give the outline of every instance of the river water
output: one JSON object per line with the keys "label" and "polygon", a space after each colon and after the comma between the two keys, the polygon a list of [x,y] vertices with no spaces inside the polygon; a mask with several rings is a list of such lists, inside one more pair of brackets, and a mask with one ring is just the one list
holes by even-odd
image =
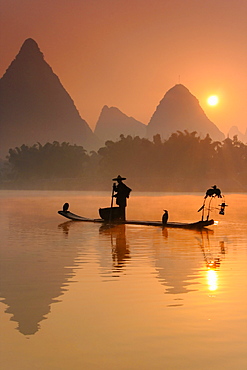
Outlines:
{"label": "river water", "polygon": [[[99,224],[68,221],[56,213],[65,202],[69,202],[71,211],[83,216],[98,218],[98,208],[110,206],[109,193],[74,192],[0,191],[1,258],[0,273],[1,284],[0,293],[0,365],[2,369],[34,370],[65,370],[74,369],[99,370],[228,369],[247,369],[247,194],[225,194],[228,206],[223,217],[216,209],[211,216],[219,223],[202,232],[191,230],[169,229],[147,226],[121,225],[110,228],[103,227]],[[169,209],[169,221],[196,221],[201,218],[197,211],[203,203],[203,194],[132,193],[129,201],[126,218],[144,220],[160,220],[164,209]]]}

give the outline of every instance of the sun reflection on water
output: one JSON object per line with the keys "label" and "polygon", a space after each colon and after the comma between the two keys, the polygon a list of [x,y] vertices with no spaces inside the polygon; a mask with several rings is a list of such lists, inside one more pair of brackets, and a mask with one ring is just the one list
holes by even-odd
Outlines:
{"label": "sun reflection on water", "polygon": [[218,278],[217,271],[212,269],[210,269],[207,271],[207,275],[208,287],[210,291],[216,291],[218,288]]}

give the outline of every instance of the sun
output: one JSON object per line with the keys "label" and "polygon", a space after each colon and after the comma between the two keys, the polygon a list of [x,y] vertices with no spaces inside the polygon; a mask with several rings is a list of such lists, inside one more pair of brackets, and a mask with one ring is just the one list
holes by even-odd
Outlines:
{"label": "sun", "polygon": [[214,106],[218,104],[219,100],[218,96],[216,95],[212,95],[208,97],[207,102],[210,106]]}

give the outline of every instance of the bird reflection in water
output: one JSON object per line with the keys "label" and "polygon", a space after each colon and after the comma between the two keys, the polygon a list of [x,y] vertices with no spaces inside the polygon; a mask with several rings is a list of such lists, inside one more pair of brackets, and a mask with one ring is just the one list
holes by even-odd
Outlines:
{"label": "bird reflection in water", "polygon": [[67,221],[63,223],[58,225],[58,228],[61,228],[63,231],[65,237],[68,237],[69,231],[69,229],[72,223],[72,221]]}
{"label": "bird reflection in water", "polygon": [[166,240],[168,237],[168,231],[167,227],[162,227],[162,234]]}
{"label": "bird reflection in water", "polygon": [[218,288],[218,271],[220,267],[222,259],[226,253],[225,243],[224,241],[220,241],[218,246],[211,246],[209,235],[208,233],[201,233],[201,238],[200,245],[203,255],[207,270],[207,276],[208,288],[212,293],[212,291],[216,291]]}
{"label": "bird reflection in water", "polygon": [[218,247],[215,247],[215,242],[213,247],[212,248],[211,244],[208,231],[205,230],[204,232],[201,232],[201,236],[200,240],[198,237],[199,242],[203,255],[206,266],[209,269],[218,269],[220,266],[222,258],[222,255],[225,255],[226,251],[224,241],[220,241]]}
{"label": "bird reflection in water", "polygon": [[114,270],[114,272],[120,272],[125,265],[126,264],[126,260],[130,259],[130,252],[129,247],[126,240],[126,227],[123,223],[119,225],[102,225],[100,228],[100,233],[106,235],[110,237],[112,251],[112,255]]}

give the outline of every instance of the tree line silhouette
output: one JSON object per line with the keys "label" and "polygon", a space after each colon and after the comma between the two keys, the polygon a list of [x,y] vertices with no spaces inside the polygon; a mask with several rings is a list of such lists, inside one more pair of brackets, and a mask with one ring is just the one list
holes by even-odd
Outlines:
{"label": "tree line silhouette", "polygon": [[7,161],[1,171],[1,188],[7,188],[90,190],[108,190],[112,183],[111,179],[119,174],[127,178],[131,188],[137,191],[204,191],[206,187],[216,184],[222,187],[226,191],[247,191],[247,145],[238,140],[237,135],[233,139],[227,138],[223,142],[213,141],[208,134],[205,138],[200,138],[195,131],[190,133],[186,131],[178,131],[162,142],[159,133],[153,137],[153,141],[143,138],[120,135],[119,141],[106,141],[104,146],[97,151],[88,153],[83,147],[64,142],[62,143],[55,142],[42,145],[38,142],[32,146],[22,145],[21,147],[9,150]]}

